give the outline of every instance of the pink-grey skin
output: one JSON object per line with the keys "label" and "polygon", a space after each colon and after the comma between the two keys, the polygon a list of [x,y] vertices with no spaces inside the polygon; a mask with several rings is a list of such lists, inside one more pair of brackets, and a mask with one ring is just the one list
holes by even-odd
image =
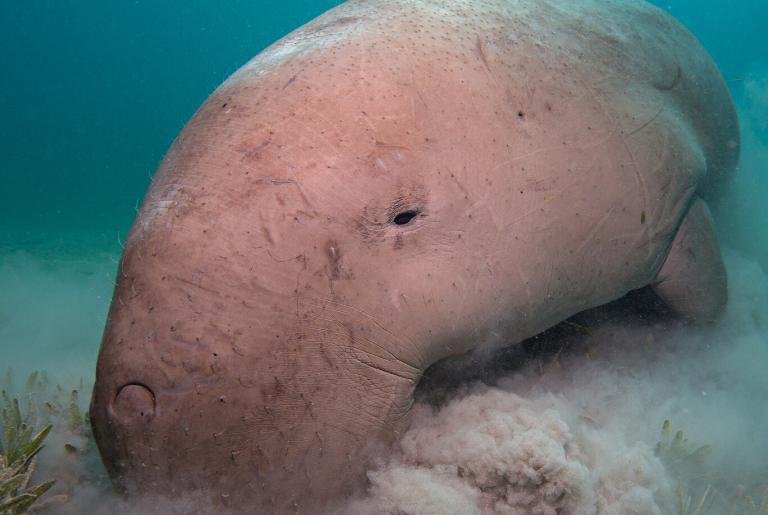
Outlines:
{"label": "pink-grey skin", "polygon": [[408,427],[413,392],[424,370],[435,361],[480,347],[513,345],[579,312],[650,284],[676,314],[694,320],[715,320],[727,300],[726,278],[708,207],[736,167],[739,145],[737,122],[729,93],[716,67],[694,37],[664,12],[637,0],[353,0],[326,13],[260,53],[217,89],[183,129],[159,168],[125,246],[99,358],[91,414],[96,439],[110,475],[128,492],[178,496],[201,490],[222,506],[249,512],[317,512],[365,483],[365,467]]}

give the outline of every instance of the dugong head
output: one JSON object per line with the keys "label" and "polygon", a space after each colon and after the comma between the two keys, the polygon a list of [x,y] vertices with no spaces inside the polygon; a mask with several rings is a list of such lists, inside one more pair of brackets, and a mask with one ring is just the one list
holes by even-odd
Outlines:
{"label": "dugong head", "polygon": [[[618,125],[641,127],[633,138],[650,147],[665,116],[655,101],[619,104],[608,116],[611,86],[628,78],[627,74],[602,75],[593,89],[579,63],[624,61],[637,74],[651,70],[666,88],[680,79],[677,62],[648,65],[642,58],[617,51],[588,56],[590,41],[564,56],[563,43],[523,15],[513,25],[504,10],[482,13],[459,1],[441,6],[426,3],[347,3],[267,49],[220,86],[183,129],[157,172],[125,245],[99,359],[91,413],[96,440],[111,476],[127,490],[176,495],[203,489],[225,506],[256,505],[267,511],[310,509],[346,494],[364,479],[365,466],[407,427],[414,389],[425,369],[441,358],[460,354],[479,344],[520,341],[578,311],[609,300],[649,282],[662,262],[646,247],[640,261],[621,256],[621,266],[585,266],[609,257],[589,253],[593,242],[650,242],[649,227],[660,248],[668,247],[681,214],[666,227],[618,185],[638,182],[614,177],[619,164],[629,163],[628,144]],[[685,204],[692,189],[682,180],[668,188],[669,214]],[[698,161],[694,152],[638,154],[677,162],[682,169]],[[568,15],[550,6],[538,17],[555,21]],[[621,211],[629,212],[641,236],[634,240]],[[658,181],[651,175],[642,183],[650,199]],[[664,133],[665,141],[683,141],[677,130]],[[604,214],[610,198],[619,203],[611,217]],[[521,3],[535,14],[537,2]]]}
{"label": "dugong head", "polygon": [[[499,267],[509,266],[481,234],[464,223],[474,217],[478,225],[494,227],[489,210],[469,209],[492,184],[465,175],[468,168],[488,164],[497,144],[481,125],[467,126],[478,108],[451,84],[443,86],[448,58],[418,64],[398,52],[395,40],[381,34],[376,42],[361,41],[360,34],[376,24],[350,14],[314,24],[256,58],[215,91],[181,133],[159,169],[125,245],[99,359],[91,414],[97,441],[109,471],[127,490],[174,494],[204,489],[226,504],[258,503],[268,510],[319,504],[346,491],[362,478],[366,460],[406,428],[413,390],[426,366],[443,356],[464,352],[468,344],[498,331],[509,314],[497,311],[512,292],[495,285]],[[467,300],[468,292],[486,292],[483,301]]]}

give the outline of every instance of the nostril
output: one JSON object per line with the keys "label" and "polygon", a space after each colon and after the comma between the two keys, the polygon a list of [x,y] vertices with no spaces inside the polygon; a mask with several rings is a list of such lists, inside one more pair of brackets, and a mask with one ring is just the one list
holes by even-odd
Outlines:
{"label": "nostril", "polygon": [[144,385],[137,383],[130,383],[121,387],[118,391],[112,403],[112,409],[113,413],[118,420],[124,424],[136,423],[138,421],[148,421],[154,416],[156,403],[155,396],[151,389]]}

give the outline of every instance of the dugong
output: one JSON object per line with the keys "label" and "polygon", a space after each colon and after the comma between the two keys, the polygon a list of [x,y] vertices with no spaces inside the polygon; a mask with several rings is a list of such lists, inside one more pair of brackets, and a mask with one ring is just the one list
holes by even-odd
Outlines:
{"label": "dugong", "polygon": [[720,73],[695,38],[665,12],[638,0],[350,0],[285,37],[253,58],[213,92],[176,139],[157,172],[126,241],[100,352],[90,413],[97,444],[112,479],[127,492],[180,496],[201,490],[223,509],[270,513],[321,511],[365,482],[365,470],[408,426],[414,390],[426,368],[439,360],[475,349],[514,345],[583,310],[604,304],[649,284],[677,316],[696,321],[716,320],[727,299],[726,278],[710,210],[738,163],[739,137],[734,107]]}

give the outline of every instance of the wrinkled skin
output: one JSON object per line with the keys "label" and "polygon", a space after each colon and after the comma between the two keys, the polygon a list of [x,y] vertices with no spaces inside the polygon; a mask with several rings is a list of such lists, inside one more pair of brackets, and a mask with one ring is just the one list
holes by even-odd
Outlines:
{"label": "wrinkled skin", "polygon": [[513,345],[582,310],[603,304],[649,283],[680,317],[714,320],[726,302],[726,280],[708,208],[735,166],[739,145],[735,112],[719,72],[693,37],[664,13],[643,3],[626,0],[390,1],[352,1],[331,11],[261,53],[214,92],[177,138],[155,177],[125,247],[99,360],[91,414],[98,444],[112,478],[129,491],[175,495],[202,489],[225,508],[314,512],[363,483],[365,466],[408,426],[412,395],[423,371],[435,361],[479,347]]}

